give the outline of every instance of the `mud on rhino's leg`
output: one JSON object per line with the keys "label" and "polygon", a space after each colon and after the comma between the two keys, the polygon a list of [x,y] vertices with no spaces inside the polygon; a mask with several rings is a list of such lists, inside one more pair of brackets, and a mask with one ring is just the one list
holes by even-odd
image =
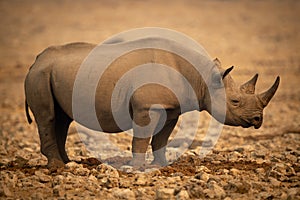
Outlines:
{"label": "mud on rhino's leg", "polygon": [[168,163],[165,156],[166,148],[168,141],[168,139],[177,123],[178,119],[172,119],[174,120],[167,121],[162,129],[156,134],[152,137],[152,139],[151,144],[154,157],[152,164],[157,164],[161,166],[165,166],[169,164]]}
{"label": "mud on rhino's leg", "polygon": [[[161,115],[162,114],[158,111],[153,110],[151,111],[146,110],[144,111],[134,112],[133,117],[134,122],[133,127],[133,131],[132,150],[133,158],[131,162],[131,165],[136,166],[141,166],[145,164],[145,157],[147,149],[148,148],[151,137],[155,131],[156,128],[159,122]],[[151,118],[150,120],[149,116],[150,114]]]}
{"label": "mud on rhino's leg", "polygon": [[63,111],[59,105],[55,102],[55,130],[57,146],[61,157],[64,163],[66,163],[70,162],[66,152],[65,147],[68,131],[69,126],[72,121],[72,119]]}

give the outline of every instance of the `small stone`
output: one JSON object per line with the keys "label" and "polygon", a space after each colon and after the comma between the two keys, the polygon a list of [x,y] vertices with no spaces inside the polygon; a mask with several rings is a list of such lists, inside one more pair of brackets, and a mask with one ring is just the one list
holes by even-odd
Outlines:
{"label": "small stone", "polygon": [[236,151],[240,153],[244,152],[244,148],[243,147],[239,147],[233,150]]}
{"label": "small stone", "polygon": [[111,188],[118,187],[119,185],[119,180],[120,179],[116,178],[105,177],[101,179],[100,182],[101,185],[107,188]]}
{"label": "small stone", "polygon": [[2,197],[1,193],[6,197],[12,197],[13,195],[13,194],[9,188],[5,185],[3,183],[2,188],[2,192],[0,188],[0,194]]}
{"label": "small stone", "polygon": [[39,192],[35,193],[34,192],[31,196],[31,199],[39,200],[43,200],[44,198],[43,193]]}
{"label": "small stone", "polygon": [[176,196],[176,200],[186,200],[190,199],[188,192],[185,190],[180,190],[180,191]]}
{"label": "small stone", "polygon": [[145,173],[149,176],[153,176],[151,177],[156,176],[157,176],[161,175],[161,171],[157,168],[148,168],[150,169],[145,169]]}
{"label": "small stone", "polygon": [[174,197],[174,189],[168,188],[160,188],[162,189],[157,189],[156,192],[156,197],[155,199],[159,200],[163,200],[170,199]]}
{"label": "small stone", "polygon": [[41,183],[46,183],[51,181],[52,180],[51,176],[49,176],[40,171],[35,171],[35,174],[38,178]]}
{"label": "small stone", "polygon": [[300,195],[300,193],[299,188],[290,188],[289,190],[288,188],[287,194],[288,198],[286,199],[296,199],[296,196]]}
{"label": "small stone", "polygon": [[133,172],[133,167],[128,165],[124,165],[120,167],[120,170],[124,172],[129,173]]}
{"label": "small stone", "polygon": [[82,165],[79,164],[73,161],[68,163],[65,165],[65,168],[73,170],[74,169],[81,167]]}
{"label": "small stone", "polygon": [[286,158],[292,162],[292,163],[296,163],[297,161],[297,157],[293,155],[289,154],[288,155],[287,153]]}
{"label": "small stone", "polygon": [[126,179],[128,178],[122,178],[124,179],[120,179],[119,186],[122,188],[128,188],[132,186],[132,180]]}
{"label": "small stone", "polygon": [[0,147],[0,155],[4,156],[7,155],[7,152],[4,146],[4,145],[1,144]]}
{"label": "small stone", "polygon": [[97,182],[98,181],[96,177],[94,175],[90,175],[88,178],[88,180],[92,181],[93,182]]}
{"label": "small stone", "polygon": [[240,170],[233,168],[231,170],[230,168],[229,174],[234,176],[238,176],[240,174]]}
{"label": "small stone", "polygon": [[137,174],[136,173],[135,180],[134,184],[137,185],[144,186],[148,184],[148,178],[147,174],[141,173]]}
{"label": "small stone", "polygon": [[[212,190],[213,192],[213,197],[210,198],[216,198],[220,199],[225,197],[226,195],[226,194],[223,188],[219,186],[216,182],[212,181],[208,184],[208,188]],[[211,193],[210,194],[211,196]]]}
{"label": "small stone", "polygon": [[195,178],[203,181],[206,182],[209,180],[210,176],[210,175],[205,172],[201,172],[197,174],[196,173]]}
{"label": "small stone", "polygon": [[133,191],[129,189],[125,189],[115,188],[114,190],[113,188],[113,193],[112,193],[115,198],[119,199],[123,199],[127,200],[128,198],[128,200],[135,199],[135,195]]}
{"label": "small stone", "polygon": [[53,189],[53,195],[57,197],[63,197],[65,193],[65,191],[62,185],[56,185]]}
{"label": "small stone", "polygon": [[81,164],[80,167],[75,169],[74,173],[75,175],[84,176],[88,176],[90,172],[90,170],[86,168],[84,168]]}
{"label": "small stone", "polygon": [[279,187],[281,184],[281,182],[276,179],[272,177],[270,177],[268,178],[271,184],[275,187]]}
{"label": "small stone", "polygon": [[60,185],[64,183],[65,179],[66,178],[62,175],[58,175],[54,177],[53,180],[53,184],[56,185]]}
{"label": "small stone", "polygon": [[238,192],[236,193],[244,194],[248,193],[251,187],[252,186],[248,183],[244,181],[240,181],[234,180],[233,181],[229,181],[228,183],[224,188],[224,189],[229,190],[233,192]]}
{"label": "small stone", "polygon": [[119,174],[117,170],[111,166],[109,165],[103,164],[99,164],[101,165],[98,165],[96,169],[99,173],[104,174],[109,177],[114,178],[119,178]]}
{"label": "small stone", "polygon": [[254,170],[256,171],[255,172],[259,174],[264,174],[265,172],[264,168],[258,168]]}
{"label": "small stone", "polygon": [[212,171],[210,170],[205,166],[196,166],[195,172],[197,173],[204,172],[209,173]]}

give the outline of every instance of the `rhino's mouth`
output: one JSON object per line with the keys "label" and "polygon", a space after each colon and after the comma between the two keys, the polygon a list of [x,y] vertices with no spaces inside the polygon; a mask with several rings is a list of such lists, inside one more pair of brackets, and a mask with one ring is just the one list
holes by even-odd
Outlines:
{"label": "rhino's mouth", "polygon": [[241,120],[241,126],[244,128],[248,128],[252,126],[254,126],[254,125],[246,120],[242,119]]}
{"label": "rhino's mouth", "polygon": [[260,123],[258,124],[254,124],[250,122],[246,121],[248,120],[243,120],[242,118],[242,122],[241,125],[243,128],[247,128],[252,127],[252,126],[256,129],[260,128],[261,124]]}

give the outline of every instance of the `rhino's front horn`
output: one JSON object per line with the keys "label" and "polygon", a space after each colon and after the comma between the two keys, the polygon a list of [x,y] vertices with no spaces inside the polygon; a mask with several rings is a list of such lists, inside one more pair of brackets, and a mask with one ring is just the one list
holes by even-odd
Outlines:
{"label": "rhino's front horn", "polygon": [[241,86],[240,88],[242,92],[246,93],[247,94],[254,94],[255,92],[255,86],[257,81],[258,75],[259,74],[255,74],[255,76],[250,80],[242,85]]}
{"label": "rhino's front horn", "polygon": [[274,83],[270,89],[258,95],[258,97],[262,103],[264,107],[267,106],[267,105],[274,95],[279,85],[280,81],[280,77],[278,76],[276,79],[275,83]]}

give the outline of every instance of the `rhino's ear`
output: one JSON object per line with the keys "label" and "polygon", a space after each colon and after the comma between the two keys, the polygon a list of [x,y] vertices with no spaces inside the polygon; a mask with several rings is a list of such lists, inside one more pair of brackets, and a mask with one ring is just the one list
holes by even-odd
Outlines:
{"label": "rhino's ear", "polygon": [[247,82],[242,85],[241,86],[240,88],[242,92],[246,93],[247,94],[254,94],[255,92],[255,86],[257,81],[258,75],[259,74],[255,74],[255,76]]}
{"label": "rhino's ear", "polygon": [[217,58],[216,58],[213,60],[217,67],[221,67],[221,63],[219,59]]}
{"label": "rhino's ear", "polygon": [[230,72],[234,67],[235,66],[231,66],[231,67],[227,69],[223,72],[221,73],[222,77],[223,80]]}

